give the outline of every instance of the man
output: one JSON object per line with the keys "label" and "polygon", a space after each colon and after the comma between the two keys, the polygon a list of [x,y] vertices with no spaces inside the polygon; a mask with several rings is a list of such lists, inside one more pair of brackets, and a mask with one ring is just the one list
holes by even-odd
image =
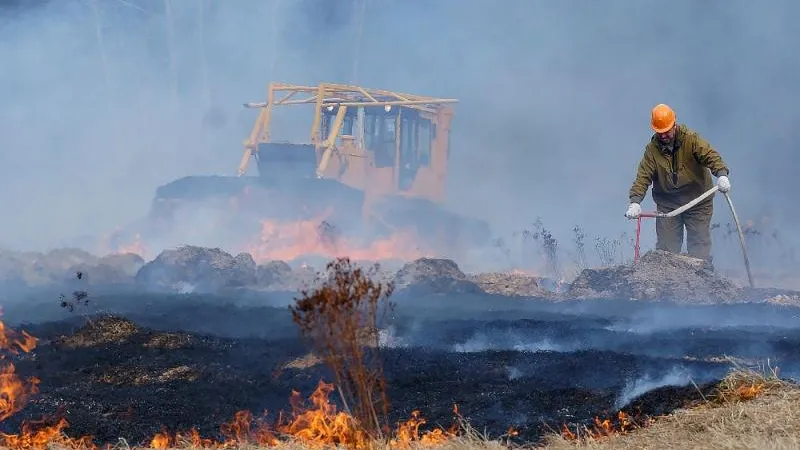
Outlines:
{"label": "man", "polygon": [[[717,151],[695,131],[682,124],[677,124],[675,112],[666,104],[659,104],[651,110],[651,127],[655,132],[646,146],[634,181],[629,192],[630,204],[625,216],[635,220],[641,213],[641,203],[651,182],[653,186],[652,195],[659,212],[667,213],[693,200],[713,186],[711,174],[717,177],[717,185],[720,192],[729,192],[731,185],[728,178],[729,169]],[[710,262],[711,242],[710,228],[713,211],[713,194],[676,217],[656,219],[657,249],[680,254],[685,226],[687,236],[687,250],[689,255]]]}

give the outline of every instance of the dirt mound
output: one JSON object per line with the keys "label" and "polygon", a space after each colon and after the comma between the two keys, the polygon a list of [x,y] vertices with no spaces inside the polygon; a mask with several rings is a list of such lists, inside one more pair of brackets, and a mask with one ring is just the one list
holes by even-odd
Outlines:
{"label": "dirt mound", "polygon": [[126,253],[124,254],[113,254],[102,257],[99,262],[100,265],[113,268],[128,277],[133,278],[141,267],[145,264],[145,260],[140,256],[134,253]]}
{"label": "dirt mound", "polygon": [[144,264],[144,260],[139,256],[134,254],[115,254],[99,257],[80,249],[72,248],[61,248],[44,253],[29,252],[0,251],[0,282],[13,283],[34,287],[65,283],[75,278],[76,273],[81,272],[81,283],[90,285],[131,283],[138,269]]}
{"label": "dirt mound", "polygon": [[395,275],[394,280],[396,291],[412,291],[416,293],[480,293],[484,291],[474,282],[469,280],[454,261],[448,259],[430,258],[420,258],[403,266]]}
{"label": "dirt mound", "polygon": [[784,306],[800,307],[800,294],[777,294],[779,295],[772,296],[763,300],[767,303]]}
{"label": "dirt mound", "polygon": [[86,264],[80,264],[70,268],[69,275],[72,277],[79,277],[83,283],[90,285],[107,285],[128,284],[133,283],[134,279],[132,275],[117,267],[106,264],[98,264],[94,265]]}
{"label": "dirt mound", "polygon": [[292,269],[290,265],[283,261],[271,261],[267,263],[259,265],[256,270],[256,275],[257,283],[261,286],[268,286],[277,285],[283,283],[292,276]]}
{"label": "dirt mound", "polygon": [[193,246],[183,246],[176,249],[163,251],[153,260],[143,265],[136,274],[135,279],[137,283],[150,289],[180,292],[211,292],[229,288],[241,288],[256,285],[256,264],[251,255],[246,253],[241,253],[234,257],[230,254],[218,248],[208,248]]}
{"label": "dirt mound", "polygon": [[62,282],[74,276],[74,268],[84,266],[94,266],[99,263],[100,258],[83,250],[72,248],[63,248],[49,251],[45,253],[33,252],[0,251],[0,281],[8,283],[18,283],[29,286],[43,286]]}
{"label": "dirt mound", "polygon": [[697,303],[726,303],[738,301],[741,295],[741,289],[728,280],[718,275],[701,260],[689,256],[670,253],[665,251],[653,250],[643,255],[637,264],[630,264],[600,269],[584,269],[571,285],[565,296],[571,298],[602,298],[648,300],[662,300]]}
{"label": "dirt mound", "polygon": [[520,273],[510,272],[494,272],[490,273],[482,273],[469,275],[469,279],[475,283],[486,293],[508,296],[537,297],[549,297],[553,295],[550,292],[539,285],[539,280],[535,277]]}
{"label": "dirt mound", "polygon": [[268,291],[295,291],[311,287],[317,280],[318,273],[312,268],[305,266],[294,269],[287,263],[283,261],[277,260],[258,265],[256,272],[257,289]]}
{"label": "dirt mound", "polygon": [[85,325],[72,335],[66,336],[62,336],[54,341],[57,345],[69,348],[76,348],[100,346],[108,344],[118,344],[124,342],[139,331],[138,328],[133,321],[127,319],[114,316],[106,316],[90,322]]}

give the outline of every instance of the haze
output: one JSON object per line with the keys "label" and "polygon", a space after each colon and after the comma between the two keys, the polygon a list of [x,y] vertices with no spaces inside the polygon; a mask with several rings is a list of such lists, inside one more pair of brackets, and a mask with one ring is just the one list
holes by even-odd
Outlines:
{"label": "haze", "polygon": [[[363,21],[359,21],[360,1],[301,0],[171,1],[169,17],[161,0],[61,0],[9,3],[0,8],[0,172],[3,246],[28,250],[57,246],[78,235],[99,234],[145,215],[157,186],[189,174],[235,174],[244,140],[257,114],[240,106],[245,101],[264,101],[266,83],[273,80],[303,84],[323,81],[354,82],[370,87],[460,99],[454,122],[449,190],[451,207],[490,220],[498,234],[525,227],[539,216],[559,239],[568,240],[576,223],[595,235],[616,235],[634,228],[623,216],[636,165],[651,134],[648,124],[650,107],[664,101],[675,108],[680,119],[712,142],[731,167],[732,197],[742,220],[770,216],[793,246],[797,239],[796,177],[800,169],[797,157],[800,29],[796,27],[800,4],[786,0],[759,3],[740,1],[661,1],[407,0],[367,0]],[[730,222],[730,211],[718,196],[714,221]],[[287,134],[306,133],[305,120],[297,130],[285,124]],[[645,244],[652,243],[654,231],[648,226]],[[654,208],[649,195],[644,209]]]}

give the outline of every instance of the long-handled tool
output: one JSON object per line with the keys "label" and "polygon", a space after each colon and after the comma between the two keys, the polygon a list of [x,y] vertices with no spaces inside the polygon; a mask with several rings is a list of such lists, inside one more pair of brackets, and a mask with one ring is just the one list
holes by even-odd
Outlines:
{"label": "long-handled tool", "polygon": [[[635,242],[635,249],[634,261],[638,263],[640,251],[641,222],[643,218],[667,218],[676,216],[693,207],[701,201],[717,192],[719,188],[716,185],[693,200],[678,208],[667,213],[657,212],[642,212],[637,219],[637,228]],[[745,238],[741,228],[739,220],[729,194],[726,192],[723,194],[731,211],[737,229],[746,270],[750,287],[754,287],[754,283],[752,278],[749,259],[746,248]]]}

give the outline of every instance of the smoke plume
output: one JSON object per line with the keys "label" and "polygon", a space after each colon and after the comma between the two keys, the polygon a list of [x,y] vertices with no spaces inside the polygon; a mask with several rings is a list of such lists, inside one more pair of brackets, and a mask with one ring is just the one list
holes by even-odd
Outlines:
{"label": "smoke plume", "polygon": [[[707,2],[681,0],[664,5],[656,1],[556,2],[456,0],[277,1],[62,0],[6,3],[0,9],[0,134],[3,144],[0,185],[4,189],[2,243],[9,248],[36,249],[60,245],[77,235],[103,233],[145,215],[157,186],[189,174],[234,174],[256,112],[240,107],[244,101],[262,101],[268,81],[307,83],[334,81],[459,99],[453,128],[448,186],[450,208],[489,220],[497,236],[511,233],[541,217],[560,242],[569,242],[572,227],[580,224],[595,236],[616,236],[634,227],[622,217],[635,168],[651,133],[648,124],[650,107],[663,101],[674,107],[680,120],[701,133],[719,150],[731,168],[732,196],[743,220],[769,218],[772,227],[781,231],[779,249],[797,244],[795,196],[797,104],[800,32],[794,24],[800,5],[786,0],[757,4],[740,0]],[[307,117],[296,126],[289,118],[275,122],[276,138],[304,137]],[[731,222],[730,213],[721,198],[716,201],[715,222]],[[795,257],[770,252],[757,262],[789,264]],[[654,224],[645,222],[643,246],[653,245]],[[654,208],[649,196],[643,208]]]}

